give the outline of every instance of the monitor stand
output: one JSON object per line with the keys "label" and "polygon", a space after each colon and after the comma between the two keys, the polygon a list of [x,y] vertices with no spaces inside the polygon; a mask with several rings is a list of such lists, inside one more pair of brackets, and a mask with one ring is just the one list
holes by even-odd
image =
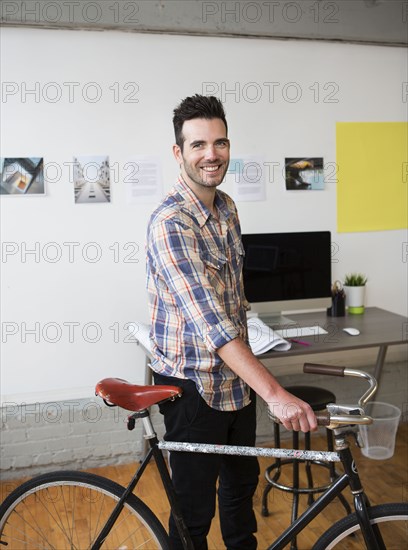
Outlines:
{"label": "monitor stand", "polygon": [[272,328],[277,327],[281,327],[283,326],[297,324],[296,322],[288,317],[284,316],[281,312],[268,312],[270,313],[264,312],[266,313],[259,313],[259,318],[267,325]]}

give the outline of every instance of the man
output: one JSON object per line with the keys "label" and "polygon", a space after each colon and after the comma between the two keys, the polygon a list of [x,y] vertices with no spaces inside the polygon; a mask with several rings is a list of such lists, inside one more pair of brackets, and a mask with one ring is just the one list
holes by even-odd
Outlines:
{"label": "man", "polygon": [[[151,216],[147,236],[147,267],[149,304],[152,318],[153,367],[155,383],[181,386],[184,394],[179,401],[162,404],[167,440],[254,446],[256,423],[255,392],[265,400],[274,414],[289,429],[307,431],[316,429],[316,419],[310,407],[285,391],[251,351],[248,345],[245,304],[242,279],[243,252],[238,216],[232,199],[217,188],[223,181],[229,162],[230,143],[227,134],[227,124],[222,104],[216,97],[195,96],[186,98],[175,110],[173,120],[176,142],[172,149],[180,168],[180,178],[173,189]],[[223,539],[228,550],[250,550],[256,548],[256,522],[252,507],[252,498],[258,482],[259,468],[257,458],[173,452],[170,457],[172,477],[195,548],[201,550],[207,548],[206,538],[215,510],[216,485],[217,479],[220,520]],[[173,519],[169,518],[172,549],[182,548]]]}

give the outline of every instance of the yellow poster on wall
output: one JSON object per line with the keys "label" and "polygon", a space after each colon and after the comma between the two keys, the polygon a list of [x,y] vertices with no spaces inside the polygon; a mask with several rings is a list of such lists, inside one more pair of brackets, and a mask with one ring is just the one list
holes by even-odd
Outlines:
{"label": "yellow poster on wall", "polygon": [[337,199],[337,226],[338,232],[376,231],[408,228],[408,124],[403,122],[341,122],[336,124]]}

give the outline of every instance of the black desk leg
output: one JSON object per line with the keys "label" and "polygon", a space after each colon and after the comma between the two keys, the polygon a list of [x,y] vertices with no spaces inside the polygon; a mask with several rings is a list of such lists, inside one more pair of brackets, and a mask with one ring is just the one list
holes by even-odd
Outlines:
{"label": "black desk leg", "polygon": [[387,345],[381,345],[378,352],[375,368],[374,371],[374,375],[379,385],[380,381],[381,375],[388,347]]}

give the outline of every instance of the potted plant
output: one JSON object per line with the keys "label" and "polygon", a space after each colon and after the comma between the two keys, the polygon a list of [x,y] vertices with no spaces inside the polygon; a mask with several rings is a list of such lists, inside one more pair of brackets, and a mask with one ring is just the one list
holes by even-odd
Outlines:
{"label": "potted plant", "polygon": [[365,289],[367,281],[367,277],[361,273],[350,273],[345,276],[344,283],[344,289],[346,297],[346,306],[348,309],[348,313],[356,314],[360,314],[364,312],[365,298]]}

